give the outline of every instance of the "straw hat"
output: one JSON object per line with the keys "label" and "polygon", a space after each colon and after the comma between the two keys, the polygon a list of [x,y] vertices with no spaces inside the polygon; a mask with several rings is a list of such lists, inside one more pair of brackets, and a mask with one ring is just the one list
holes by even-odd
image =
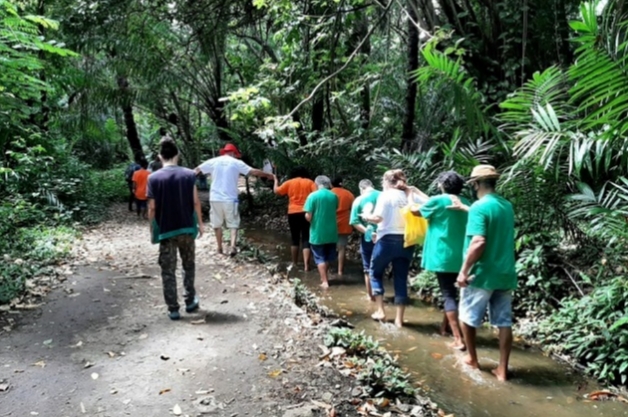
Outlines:
{"label": "straw hat", "polygon": [[500,177],[500,175],[494,167],[490,165],[479,165],[473,168],[471,175],[466,183],[471,183],[479,180],[490,179],[496,179]]}

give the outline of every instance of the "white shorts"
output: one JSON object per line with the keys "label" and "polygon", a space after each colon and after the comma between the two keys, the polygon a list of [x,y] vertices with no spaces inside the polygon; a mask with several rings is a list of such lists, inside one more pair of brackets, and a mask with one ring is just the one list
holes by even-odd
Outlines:
{"label": "white shorts", "polygon": [[219,229],[226,225],[227,229],[238,229],[240,225],[240,216],[237,202],[210,202],[210,222],[213,229]]}

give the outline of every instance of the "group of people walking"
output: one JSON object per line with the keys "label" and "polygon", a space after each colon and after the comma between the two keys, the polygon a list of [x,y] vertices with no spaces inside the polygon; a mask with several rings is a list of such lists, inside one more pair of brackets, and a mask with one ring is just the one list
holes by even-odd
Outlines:
{"label": "group of people walking", "polygon": [[[464,361],[472,367],[479,367],[474,334],[488,311],[491,324],[499,328],[501,359],[495,374],[501,381],[506,379],[512,340],[512,292],[516,286],[514,251],[514,215],[512,205],[496,192],[497,171],[490,165],[476,166],[467,181],[455,171],[441,173],[435,180],[441,193],[431,197],[409,184],[403,170],[389,170],[382,177],[382,191],[376,190],[372,182],[366,178],[359,182],[360,194],[357,198],[343,186],[342,178],[331,179],[321,174],[312,181],[304,167],[296,167],[282,185],[274,174],[250,167],[240,159],[240,151],[231,143],[220,150],[220,156],[208,160],[193,170],[177,166],[178,150],[173,140],[165,137],[160,144],[160,159],[164,167],[147,177],[146,194],[152,241],[160,244],[159,261],[162,271],[164,295],[171,320],[180,319],[175,274],[178,250],[183,262],[186,311],[191,313],[200,307],[194,286],[194,239],[204,232],[196,181],[198,175],[210,175],[212,179],[210,191],[210,223],[215,232],[218,254],[235,255],[240,218],[238,207],[238,182],[240,174],[272,179],[275,194],[288,197],[288,221],[290,230],[292,264],[297,265],[302,251],[304,271],[309,271],[312,260],[316,265],[323,289],[329,287],[331,263],[338,261],[338,277],[344,275],[345,251],[349,237],[355,229],[360,235],[360,251],[367,295],[375,304],[374,320],[386,320],[384,277],[386,269],[392,264],[396,316],[394,322],[399,327],[403,327],[405,306],[409,303],[408,276],[416,247],[405,245],[406,221],[401,211],[408,206],[414,215],[423,217],[429,222],[423,247],[422,268],[436,273],[444,301],[446,321],[454,337],[452,348],[469,352]],[[473,204],[461,196],[466,182],[478,196]],[[223,226],[231,230],[229,252],[223,252]],[[456,287],[462,288],[459,302]]]}

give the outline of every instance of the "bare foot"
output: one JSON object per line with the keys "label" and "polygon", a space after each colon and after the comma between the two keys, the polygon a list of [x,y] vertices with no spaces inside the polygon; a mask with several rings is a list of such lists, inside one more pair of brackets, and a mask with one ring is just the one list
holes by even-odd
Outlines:
{"label": "bare foot", "polygon": [[395,326],[398,328],[402,328],[403,326],[403,322],[401,321],[395,320]]}
{"label": "bare foot", "polygon": [[369,294],[367,294],[366,297],[366,299],[372,302],[376,301],[375,300],[375,297]]}
{"label": "bare foot", "polygon": [[309,272],[310,270],[310,269],[309,265],[305,265],[304,270],[304,272]]}
{"label": "bare foot", "polygon": [[499,369],[501,368],[496,368],[491,371],[496,377],[498,381],[502,382],[506,382],[508,378],[507,377],[507,373]]}
{"label": "bare foot", "polygon": [[479,369],[479,365],[477,361],[478,360],[473,360],[470,355],[466,355],[464,359],[463,360],[464,363],[474,369]]}
{"label": "bare foot", "polygon": [[329,287],[329,283],[328,282],[324,282],[320,284],[321,288],[326,289],[330,288]]}
{"label": "bare foot", "polygon": [[385,321],[385,313],[383,312],[379,312],[379,311],[371,315],[371,317],[373,320],[380,321]]}

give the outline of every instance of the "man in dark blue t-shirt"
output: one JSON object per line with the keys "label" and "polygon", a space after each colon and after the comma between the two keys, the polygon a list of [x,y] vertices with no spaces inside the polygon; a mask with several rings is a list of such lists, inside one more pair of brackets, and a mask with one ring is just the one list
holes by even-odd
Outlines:
{"label": "man in dark blue t-shirt", "polygon": [[180,319],[176,279],[177,249],[181,257],[184,273],[184,281],[186,312],[190,313],[200,308],[194,285],[195,275],[195,238],[203,235],[203,227],[200,202],[196,186],[196,176],[193,170],[177,166],[178,158],[178,149],[173,140],[168,138],[161,141],[160,146],[160,158],[163,164],[163,168],[149,176],[148,181],[147,196],[149,200],[149,220],[151,227],[151,235],[152,243],[159,243],[159,262],[162,272],[162,277],[164,297],[169,311],[169,317],[173,320]]}

